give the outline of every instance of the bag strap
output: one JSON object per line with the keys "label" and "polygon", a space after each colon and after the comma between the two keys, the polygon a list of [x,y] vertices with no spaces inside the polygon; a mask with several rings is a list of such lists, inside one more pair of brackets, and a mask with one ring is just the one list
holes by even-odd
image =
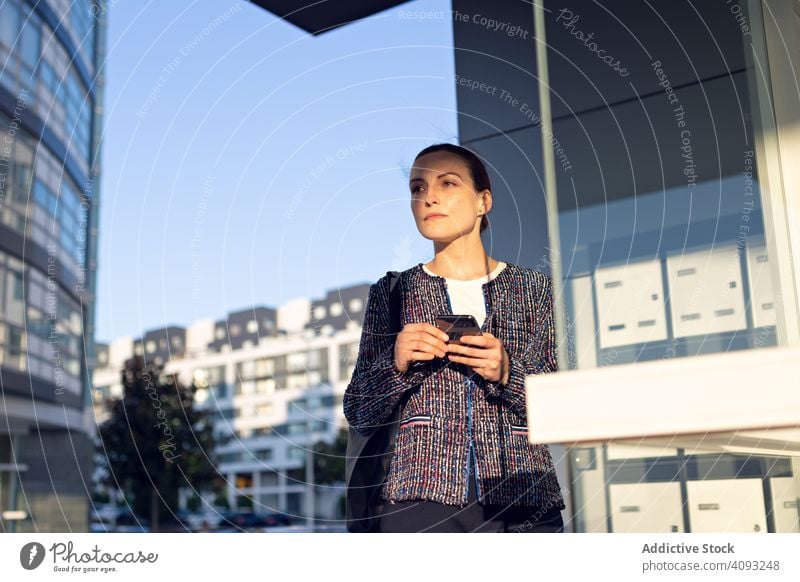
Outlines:
{"label": "bag strap", "polygon": [[[389,279],[389,321],[390,331],[395,337],[401,330],[401,316],[402,304],[400,280],[400,273],[397,271],[387,271],[387,275]],[[390,418],[398,422],[401,418],[403,410],[410,396],[410,392],[404,393]]]}
{"label": "bag strap", "polygon": [[400,316],[401,306],[401,301],[399,281],[400,281],[400,275],[398,271],[387,271],[387,275],[389,279],[389,325],[391,333],[396,334],[401,331],[401,320]]}

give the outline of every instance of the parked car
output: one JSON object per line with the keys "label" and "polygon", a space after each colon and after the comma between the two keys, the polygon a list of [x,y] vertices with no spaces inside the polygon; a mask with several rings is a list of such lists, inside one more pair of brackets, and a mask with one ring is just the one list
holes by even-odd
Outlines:
{"label": "parked car", "polygon": [[95,533],[143,533],[150,532],[149,521],[146,519],[136,515],[129,509],[124,508],[111,510],[93,511],[90,522],[90,532]]}
{"label": "parked car", "polygon": [[160,516],[159,523],[159,532],[165,532],[181,533],[191,531],[191,527],[188,522],[188,512],[179,509],[174,515],[169,513]]}
{"label": "parked car", "polygon": [[206,508],[201,511],[189,513],[185,516],[184,521],[191,531],[198,532],[215,530],[219,527],[225,516],[229,511],[222,508]]}
{"label": "parked car", "polygon": [[281,513],[260,514],[258,513],[244,511],[246,512],[234,512],[225,514],[223,518],[215,531],[262,531],[268,527],[291,525],[291,520],[289,516]]}

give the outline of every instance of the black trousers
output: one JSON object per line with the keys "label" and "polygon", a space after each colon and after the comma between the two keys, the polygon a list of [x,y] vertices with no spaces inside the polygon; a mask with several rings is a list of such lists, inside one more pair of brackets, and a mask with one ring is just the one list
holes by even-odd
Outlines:
{"label": "black trousers", "polygon": [[394,532],[505,532],[528,533],[564,533],[564,525],[559,508],[549,508],[545,510],[534,507],[510,507],[478,504],[474,470],[471,463],[468,489],[468,504],[463,507],[453,506],[430,501],[403,501],[392,503],[386,502],[380,521],[380,530],[385,533]]}

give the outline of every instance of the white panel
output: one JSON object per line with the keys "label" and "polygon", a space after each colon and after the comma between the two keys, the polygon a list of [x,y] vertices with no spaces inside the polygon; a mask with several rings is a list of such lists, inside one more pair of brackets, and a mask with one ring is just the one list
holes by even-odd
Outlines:
{"label": "white panel", "polygon": [[668,257],[667,262],[672,317],[673,333],[676,338],[746,329],[741,270],[737,247],[716,248]]}
{"label": "white panel", "polygon": [[[706,441],[712,433],[721,432],[800,427],[800,395],[796,380],[800,375],[800,347],[774,347],[580,370],[566,370],[553,374],[531,374],[526,377],[526,396],[530,443],[572,443],[648,437],[664,437],[668,440],[674,435],[696,435],[698,444]],[[780,445],[790,454],[797,454],[799,442],[786,442],[796,431],[780,434],[773,430],[768,445],[771,450]],[[749,439],[757,449],[759,439]],[[567,409],[570,415],[554,414]]]}
{"label": "white panel", "polygon": [[683,532],[683,516],[681,506],[680,484],[675,481],[665,483],[646,483],[614,484],[609,486],[612,518],[612,530],[616,533],[642,533]]}
{"label": "white panel", "polygon": [[774,302],[774,290],[766,246],[747,246],[747,255],[748,280],[749,284],[754,327],[776,326],[776,312]]}
{"label": "white panel", "polygon": [[800,474],[793,477],[778,477],[769,479],[770,483],[776,531],[778,533],[800,533]]}
{"label": "white panel", "polygon": [[597,352],[592,285],[591,276],[585,276],[569,279],[571,304],[568,310],[572,317],[570,333],[573,335],[576,354],[576,364],[578,369],[597,368]]}
{"label": "white panel", "polygon": [[687,488],[690,518],[690,528],[692,533],[719,533],[723,532],[742,533],[767,532],[762,480],[757,478],[739,479],[692,481],[687,482]]}
{"label": "white panel", "polygon": [[672,457],[677,455],[677,449],[675,448],[656,446],[651,446],[644,442],[641,444],[609,444],[607,448],[607,457],[609,460],[616,459],[639,458],[666,457]]}
{"label": "white panel", "polygon": [[667,333],[662,292],[662,279],[660,261],[647,261],[597,269],[595,273],[595,291],[597,300],[598,320],[601,347],[606,348],[667,339]]}

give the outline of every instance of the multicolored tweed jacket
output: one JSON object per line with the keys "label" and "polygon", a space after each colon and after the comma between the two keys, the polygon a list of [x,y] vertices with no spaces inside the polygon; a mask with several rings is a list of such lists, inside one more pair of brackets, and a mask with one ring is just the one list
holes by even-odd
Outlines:
{"label": "multicolored tweed jacket", "polygon": [[[421,499],[452,505],[466,505],[470,456],[476,467],[479,503],[565,508],[548,445],[532,445],[528,442],[524,385],[525,375],[557,371],[550,277],[543,273],[508,262],[506,267],[483,287],[487,315],[482,328],[501,339],[510,359],[509,384],[491,383],[466,366],[443,358],[413,362],[403,374],[394,365],[394,336],[389,331],[389,294],[386,274],[370,287],[356,366],[344,396],[344,413],[352,427],[366,436],[386,421],[406,390],[411,392],[399,427],[394,455],[381,494],[388,502]],[[399,283],[402,297],[401,325],[424,321],[433,324],[437,315],[452,312],[444,278],[426,273],[421,264],[402,272]]]}

